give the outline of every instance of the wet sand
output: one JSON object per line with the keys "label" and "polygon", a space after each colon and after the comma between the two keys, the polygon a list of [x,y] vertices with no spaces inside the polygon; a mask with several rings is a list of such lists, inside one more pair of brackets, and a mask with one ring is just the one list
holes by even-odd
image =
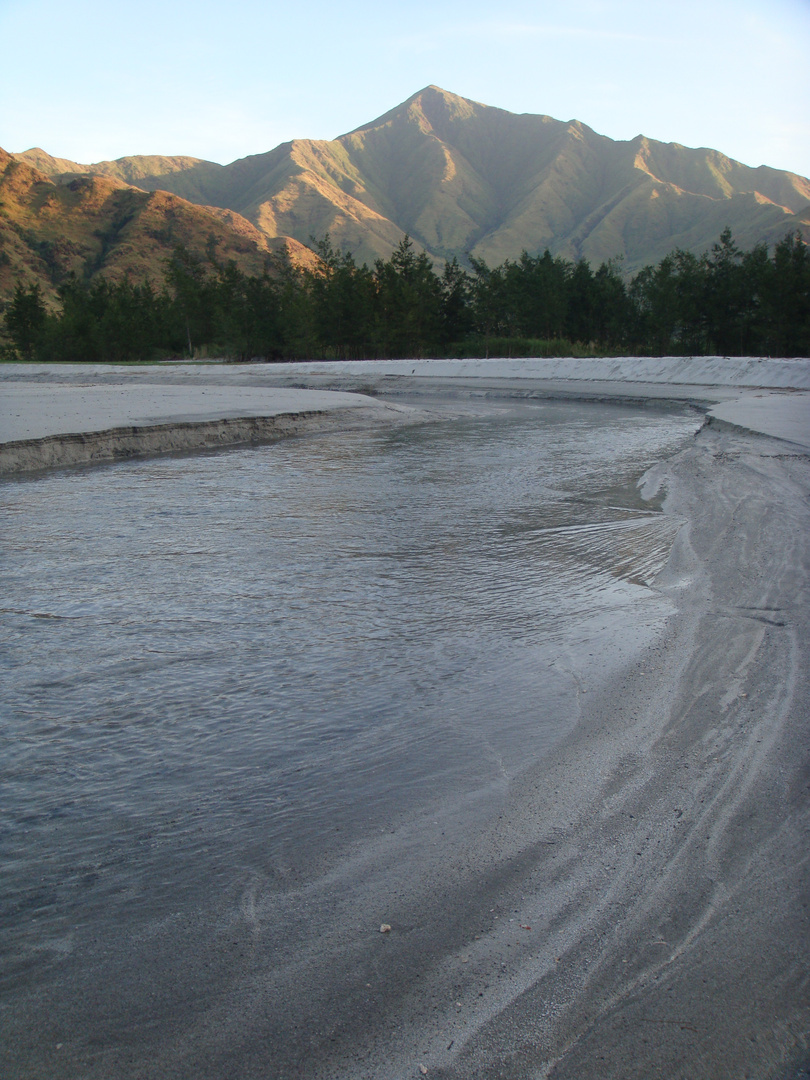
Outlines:
{"label": "wet sand", "polygon": [[[694,400],[711,418],[687,448],[646,475],[642,492],[663,495],[665,511],[686,520],[655,587],[675,605],[664,637],[608,684],[580,687],[581,719],[570,736],[510,787],[501,819],[438,865],[427,856],[420,881],[402,877],[383,837],[314,888],[284,895],[245,894],[214,951],[206,942],[206,963],[220,950],[224,971],[239,950],[239,974],[203,1012],[189,1006],[200,970],[178,973],[176,1012],[164,1011],[160,1035],[111,1014],[108,1041],[82,1075],[172,1077],[508,1078],[772,1078],[798,1080],[810,1067],[810,958],[808,954],[808,838],[810,831],[809,571],[810,563],[810,466],[805,394],[800,387],[766,391],[713,384],[613,384],[617,398]],[[161,965],[144,941],[132,958],[140,982]],[[33,1076],[26,1047],[15,1046],[8,1075]],[[48,1075],[76,1076],[74,1065],[54,1054]],[[603,387],[569,387],[571,396],[603,396]],[[469,392],[500,393],[509,388],[477,382]],[[193,955],[195,929],[178,927]],[[271,950],[278,959],[270,970],[261,958]]]}
{"label": "wet sand", "polygon": [[649,481],[667,485],[665,508],[688,519],[656,587],[678,605],[665,639],[613,685],[591,688],[577,731],[540,766],[532,782],[513,794],[510,819],[491,841],[499,869],[498,909],[515,920],[507,932],[491,930],[488,939],[513,975],[504,994],[438,1076],[578,1077],[799,1077],[810,1063],[807,842],[809,825],[808,580],[810,533],[808,458],[773,441],[704,429],[691,448],[660,468]]}

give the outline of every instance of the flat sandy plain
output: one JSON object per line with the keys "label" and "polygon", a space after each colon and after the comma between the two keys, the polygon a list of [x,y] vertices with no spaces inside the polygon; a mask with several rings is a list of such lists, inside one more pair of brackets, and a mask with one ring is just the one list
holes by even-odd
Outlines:
{"label": "flat sandy plain", "polygon": [[[706,410],[708,422],[685,449],[645,474],[642,492],[664,494],[664,510],[685,520],[655,587],[675,605],[664,637],[609,684],[587,687],[577,727],[510,790],[503,816],[477,841],[475,866],[461,849],[455,862],[427,868],[422,882],[398,881],[397,914],[389,934],[348,935],[341,951],[335,924],[321,927],[339,957],[327,985],[307,985],[308,954],[279,979],[269,972],[247,1000],[232,1000],[192,1029],[179,1031],[172,1055],[143,1062],[127,1076],[454,1078],[800,1079],[810,1075],[810,874],[810,656],[810,362],[717,360],[420,362],[405,365],[185,366],[134,369],[12,366],[2,370],[1,465],[7,475],[48,466],[275,437],[287,432],[279,418],[295,414],[290,430],[414,419],[395,394],[482,394],[692,402]],[[322,1003],[316,1022],[278,1059],[260,1054],[261,1035],[294,1031],[297,1002],[305,995]],[[384,868],[384,855],[359,868],[353,903],[369,903]],[[255,1032],[254,1053],[233,1063],[245,1029]],[[370,993],[363,971],[386,972]],[[18,1058],[7,1075],[34,1076]],[[175,444],[176,431],[205,433]]]}

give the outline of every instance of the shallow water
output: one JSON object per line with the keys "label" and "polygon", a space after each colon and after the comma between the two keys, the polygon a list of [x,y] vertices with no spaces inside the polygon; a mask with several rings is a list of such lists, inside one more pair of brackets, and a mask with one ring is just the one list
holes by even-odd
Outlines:
{"label": "shallow water", "polygon": [[2,975],[8,1001],[58,980],[61,960],[90,940],[113,947],[168,914],[225,906],[234,876],[256,874],[279,889],[323,873],[353,847],[420,817],[447,814],[464,831],[497,812],[510,779],[532,764],[576,722],[578,694],[662,625],[669,608],[649,587],[680,524],[639,501],[633,483],[646,468],[675,449],[700,425],[694,414],[580,404],[497,405],[465,406],[458,417],[396,430],[312,437],[211,455],[150,460],[5,483],[0,490],[4,507],[2,780],[0,800]]}

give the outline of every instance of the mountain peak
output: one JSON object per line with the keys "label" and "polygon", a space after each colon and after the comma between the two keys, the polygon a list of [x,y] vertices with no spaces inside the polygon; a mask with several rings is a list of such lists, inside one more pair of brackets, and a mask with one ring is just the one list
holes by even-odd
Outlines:
{"label": "mountain peak", "polygon": [[352,130],[346,135],[356,135],[400,121],[424,119],[432,126],[434,122],[468,118],[474,115],[476,110],[487,109],[488,107],[449,92],[431,83],[398,105],[375,119]]}
{"label": "mountain peak", "polygon": [[448,92],[435,85],[429,85],[411,99],[428,119],[451,120],[469,119],[474,116],[476,112],[487,107],[471,100]]}

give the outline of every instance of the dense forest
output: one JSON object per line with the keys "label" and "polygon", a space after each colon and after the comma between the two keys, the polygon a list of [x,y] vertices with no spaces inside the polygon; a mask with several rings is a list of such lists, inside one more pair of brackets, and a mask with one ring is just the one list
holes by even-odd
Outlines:
{"label": "dense forest", "polygon": [[60,311],[48,311],[37,286],[18,286],[4,313],[6,344],[2,358],[47,361],[121,361],[181,357],[279,360],[444,357],[595,355],[810,355],[810,255],[799,235],[788,235],[770,251],[763,244],[743,253],[727,228],[709,252],[699,257],[678,249],[626,282],[617,263],[604,263],[594,271],[587,262],[526,253],[493,269],[471,257],[469,270],[452,261],[439,273],[406,236],[388,260],[358,266],[350,254],[334,249],[328,237],[315,245],[321,261],[317,269],[300,269],[280,257],[260,276],[246,276],[232,263],[219,263],[213,245],[203,260],[178,247],[166,265],[164,285],[68,279],[59,285]]}

